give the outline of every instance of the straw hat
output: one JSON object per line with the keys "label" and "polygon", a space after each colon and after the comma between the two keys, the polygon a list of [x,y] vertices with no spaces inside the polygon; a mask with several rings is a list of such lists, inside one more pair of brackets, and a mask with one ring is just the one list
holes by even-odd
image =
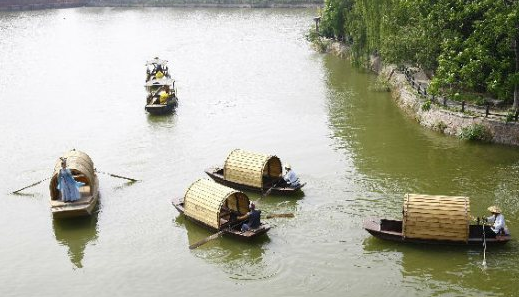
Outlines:
{"label": "straw hat", "polygon": [[499,214],[501,213],[501,209],[497,206],[493,205],[495,206],[491,206],[487,208],[488,211],[493,213],[497,213]]}
{"label": "straw hat", "polygon": [[286,168],[284,169],[291,169],[291,165],[288,163],[286,163],[284,167]]}

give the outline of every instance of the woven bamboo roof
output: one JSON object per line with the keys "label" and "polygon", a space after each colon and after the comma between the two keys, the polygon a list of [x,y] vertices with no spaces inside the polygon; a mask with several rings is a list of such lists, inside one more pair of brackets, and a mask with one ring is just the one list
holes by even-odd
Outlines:
{"label": "woven bamboo roof", "polygon": [[403,213],[403,236],[410,238],[441,240],[463,241],[467,241],[468,237],[470,220],[470,202],[468,197],[454,196],[447,196],[415,194],[406,194],[404,198]]}
{"label": "woven bamboo roof", "polygon": [[[70,169],[73,175],[78,175],[75,177],[76,181],[80,181],[88,185],[92,185],[95,178],[95,170],[94,165],[90,157],[86,153],[76,150],[72,150],[65,153],[62,157],[66,158],[67,169]],[[61,160],[62,159],[58,158],[55,164],[51,180],[49,185],[51,197],[54,200],[59,197],[59,192],[56,187],[58,175],[61,168]],[[94,187],[90,187],[90,189],[92,192]]]}
{"label": "woven bamboo roof", "polygon": [[190,186],[187,190],[184,197],[184,214],[205,224],[218,230],[220,226],[220,214],[224,205],[228,208],[244,214],[249,211],[249,199],[244,193],[219,184],[211,180],[203,179],[199,179]]}
{"label": "woven bamboo roof", "polygon": [[224,165],[224,177],[226,180],[242,184],[259,188],[263,188],[263,177],[271,177],[276,178],[281,176],[282,172],[281,160],[276,156],[253,152],[238,149],[234,149],[228,156]]}

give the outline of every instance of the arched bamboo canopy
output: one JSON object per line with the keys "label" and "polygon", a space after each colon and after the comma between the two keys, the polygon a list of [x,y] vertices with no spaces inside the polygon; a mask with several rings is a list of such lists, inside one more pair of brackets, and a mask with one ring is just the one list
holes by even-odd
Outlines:
{"label": "arched bamboo canopy", "polygon": [[224,178],[229,181],[259,188],[263,188],[264,177],[271,178],[279,178],[282,174],[282,167],[280,159],[276,156],[252,152],[239,149],[234,149],[228,156],[224,165]]}
{"label": "arched bamboo canopy", "polygon": [[402,232],[404,237],[412,238],[459,241],[468,241],[470,218],[470,201],[468,197],[454,196],[439,196],[415,194],[406,194],[404,199]]}
{"label": "arched bamboo canopy", "polygon": [[[93,195],[94,187],[91,186],[95,179],[95,170],[94,165],[90,157],[86,153],[76,150],[71,150],[61,157],[66,158],[67,168],[70,169],[76,181],[82,182],[89,186],[90,186],[90,194]],[[59,157],[56,162],[51,180],[49,185],[51,197],[52,200],[55,200],[59,198],[59,192],[57,189],[58,178],[59,172],[61,168],[61,160]]]}
{"label": "arched bamboo canopy", "polygon": [[220,229],[220,217],[223,205],[227,208],[244,214],[249,211],[249,199],[244,193],[222,185],[210,180],[204,179],[199,179],[190,186],[187,190],[184,197],[184,214],[209,226],[216,229]]}

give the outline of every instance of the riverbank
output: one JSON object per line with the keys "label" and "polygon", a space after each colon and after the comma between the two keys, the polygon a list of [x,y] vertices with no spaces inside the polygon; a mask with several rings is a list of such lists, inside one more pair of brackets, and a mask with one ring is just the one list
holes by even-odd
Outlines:
{"label": "riverbank", "polygon": [[[447,105],[444,106],[431,101],[430,97],[423,91],[417,90],[416,85],[427,85],[428,81],[425,75],[419,71],[415,73],[417,84],[410,83],[403,70],[398,69],[396,65],[384,65],[379,57],[371,57],[369,68],[379,75],[381,79],[389,84],[392,96],[398,106],[421,125],[432,130],[448,135],[471,140],[477,140],[500,144],[519,146],[519,123],[496,113],[492,116],[482,116],[485,112],[484,107],[480,110],[465,108],[459,108]],[[314,43],[318,51],[326,52],[347,59],[350,55],[350,48],[343,43],[327,39],[320,39]]]}
{"label": "riverbank", "polygon": [[12,11],[29,10],[52,9],[82,7],[189,7],[228,8],[307,8],[320,7],[324,1],[312,0],[290,0],[286,1],[280,0],[273,1],[259,0],[246,1],[238,0],[209,0],[199,1],[195,0],[191,1],[181,0],[165,0],[161,1],[157,0],[124,0],[118,1],[96,0],[31,0],[25,1],[9,0],[4,2],[0,3],[0,11]]}

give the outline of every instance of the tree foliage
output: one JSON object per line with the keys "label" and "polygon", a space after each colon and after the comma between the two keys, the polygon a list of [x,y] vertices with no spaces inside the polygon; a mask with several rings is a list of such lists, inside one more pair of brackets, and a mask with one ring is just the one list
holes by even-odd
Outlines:
{"label": "tree foliage", "polygon": [[465,92],[481,94],[512,102],[516,91],[516,104],[519,104],[517,86],[519,82],[519,52],[516,48],[519,43],[519,0],[333,0],[326,0],[323,12],[320,35],[341,39],[351,44],[353,60],[358,64],[364,64],[371,54],[380,54],[385,61],[391,63],[416,65],[433,74],[431,90],[438,93]]}

